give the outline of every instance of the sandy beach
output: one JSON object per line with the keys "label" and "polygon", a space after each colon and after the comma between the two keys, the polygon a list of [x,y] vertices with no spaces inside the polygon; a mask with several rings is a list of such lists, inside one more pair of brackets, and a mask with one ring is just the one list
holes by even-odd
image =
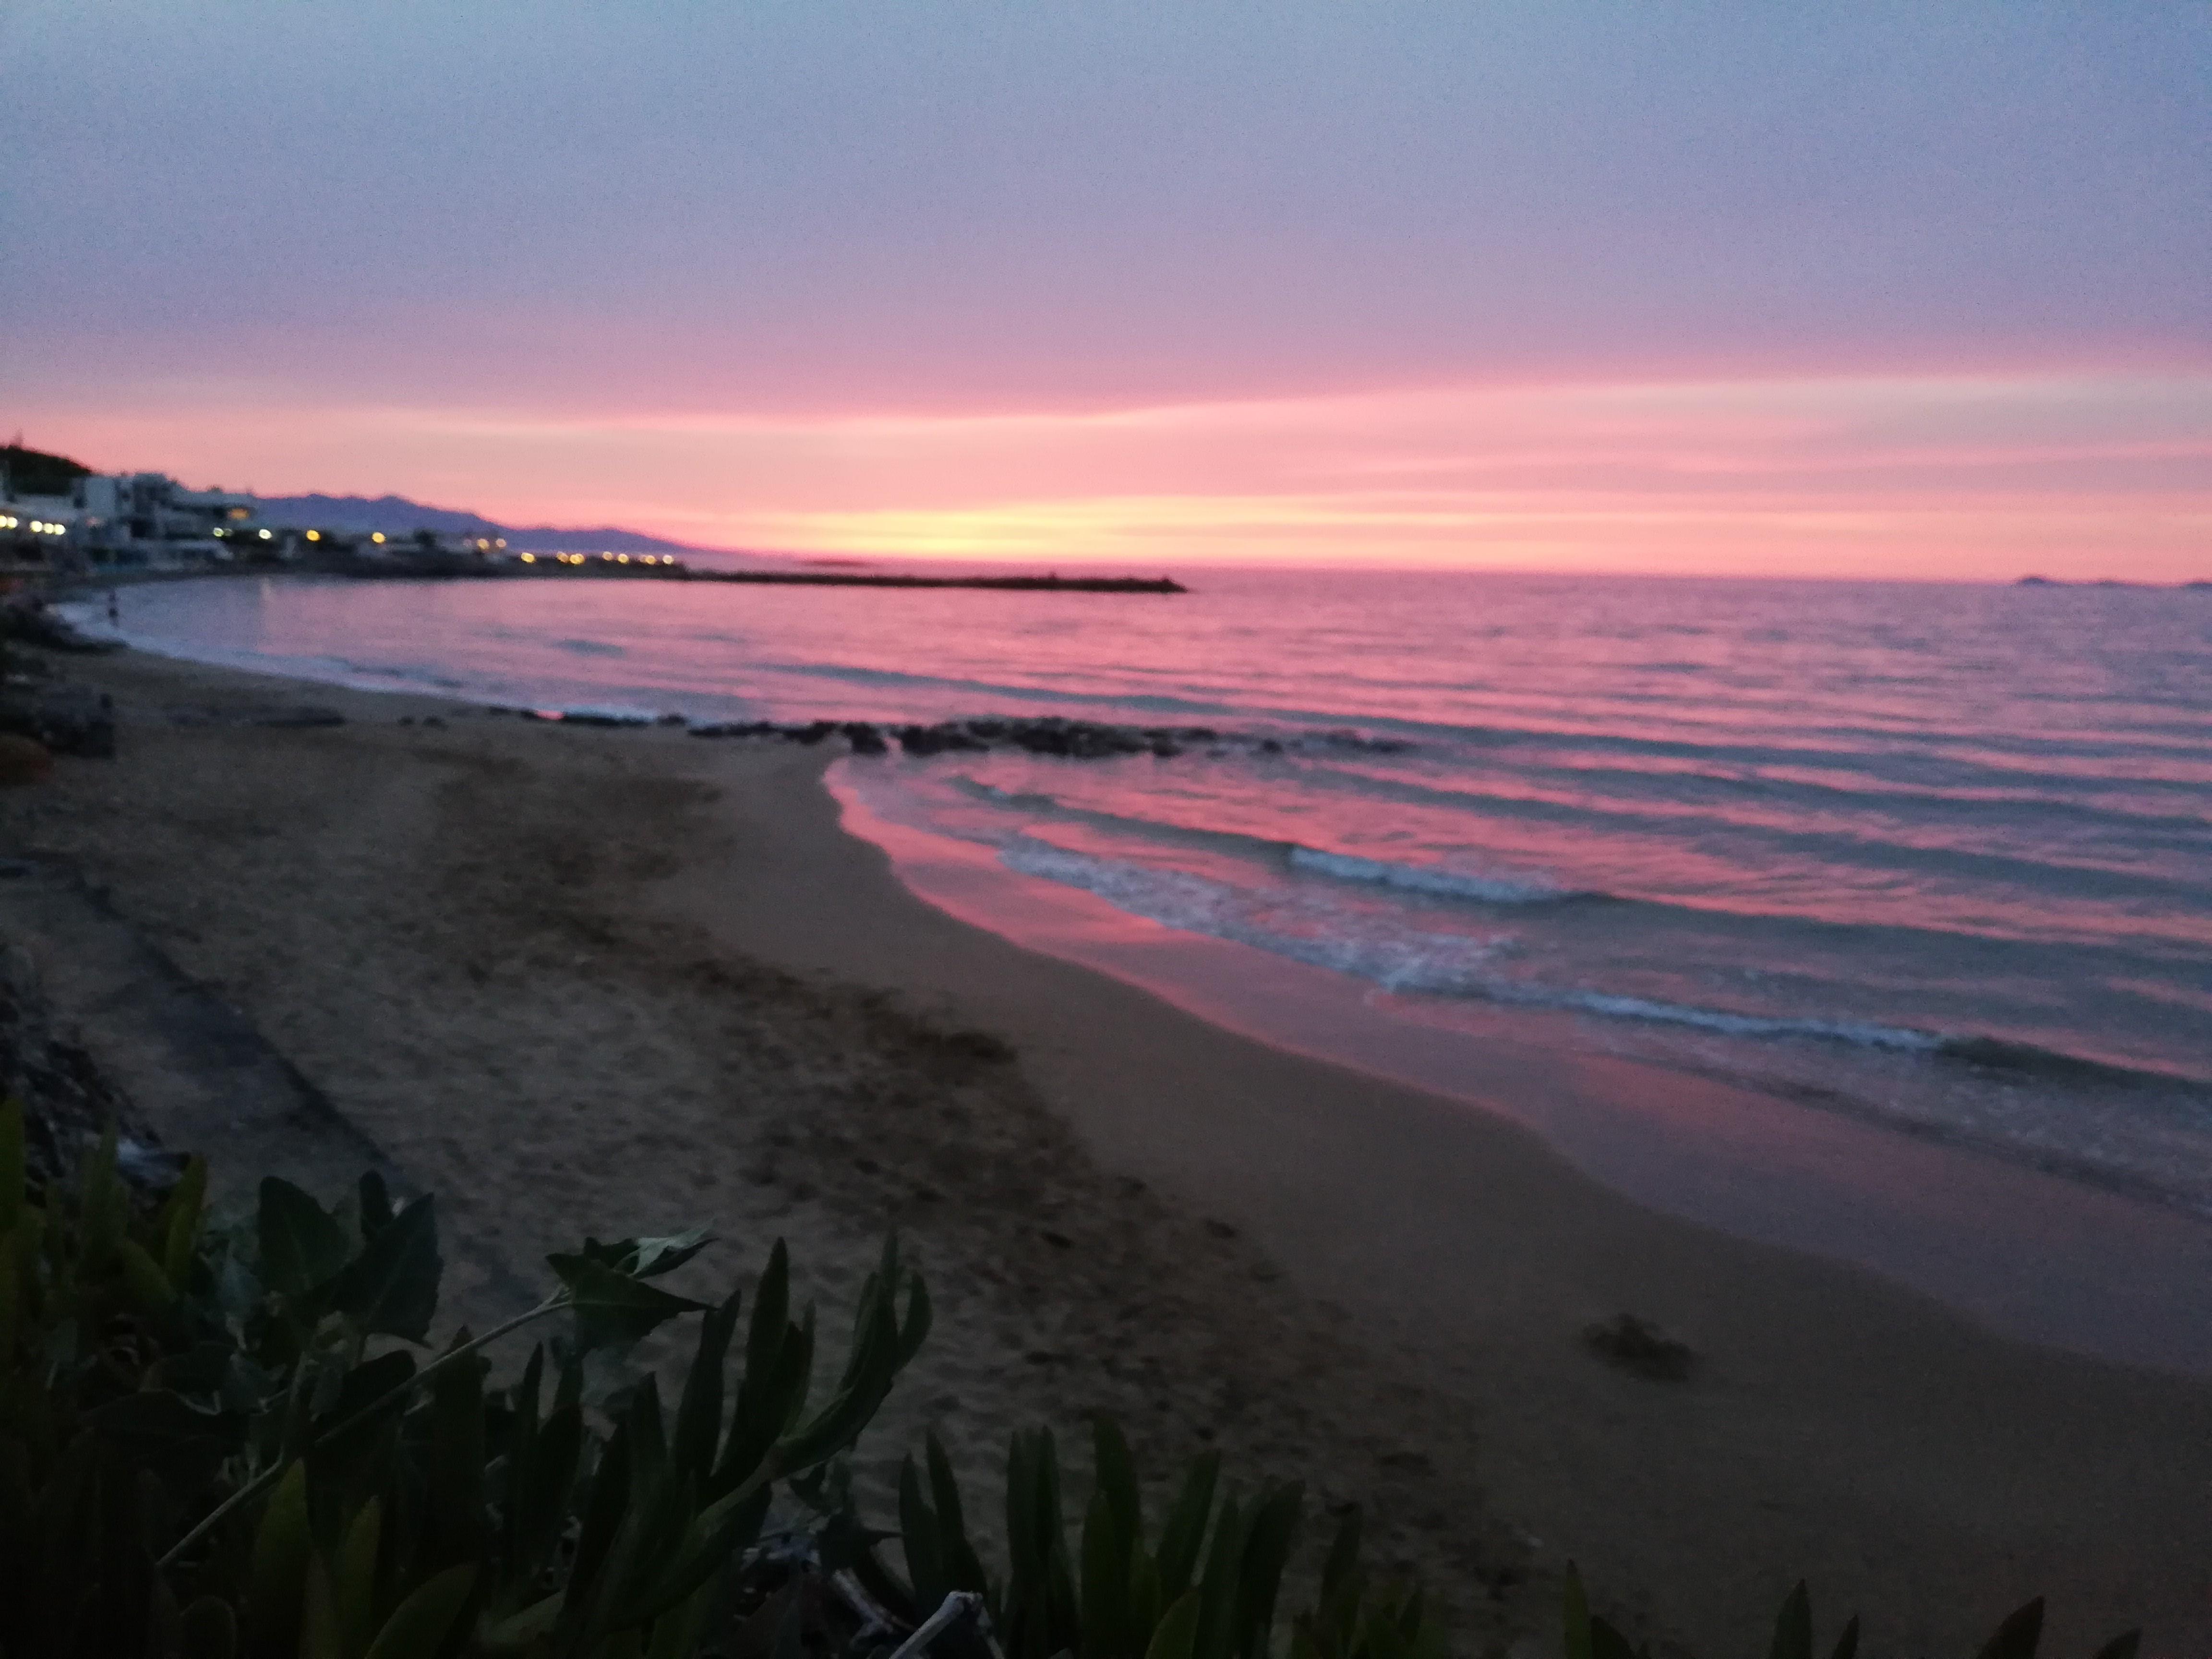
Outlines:
{"label": "sandy beach", "polygon": [[[1625,1623],[1702,1654],[1753,1649],[1793,1581],[1809,1578],[1821,1629],[1860,1609],[1873,1651],[1962,1651],[2029,1595],[2050,1595],[2051,1652],[2074,1652],[2139,1621],[2150,1654],[2212,1649],[2212,1383],[2013,1343],[1867,1273],[1662,1217],[1597,1185],[1521,1128],[1461,1104],[1253,1042],[1120,982],[959,923],[902,887],[882,852],[841,830],[822,751],[528,722],[455,704],[307,686],[133,655],[67,660],[67,674],[116,698],[120,758],[58,762],[48,782],[0,793],[0,854],[66,860],[159,951],[240,1012],[354,1128],[441,1203],[446,1233],[472,1246],[447,1312],[480,1323],[544,1278],[538,1258],[579,1237],[709,1223],[726,1242],[691,1271],[705,1286],[750,1272],[781,1235],[832,1328],[890,1226],[911,1243],[938,1302],[937,1332],[863,1449],[877,1475],[934,1425],[966,1467],[981,1510],[1010,1428],[1043,1421],[1078,1441],[1086,1413],[1115,1413],[1153,1471],[1209,1443],[1243,1477],[1303,1475],[1323,1503],[1366,1505],[1382,1558],[1419,1571],[1450,1606],[1467,1651],[1553,1651],[1559,1572],[1571,1558]],[[1581,1333],[1623,1312],[1656,1322],[1697,1352],[1687,1382],[1653,1382],[1602,1364]],[[47,941],[49,985],[100,1053],[103,1008],[71,996],[66,942]],[[331,1135],[320,1170],[334,1188],[360,1161],[360,1142]],[[341,726],[255,725],[258,716],[310,704],[344,714]],[[162,1079],[118,1068],[158,1125]],[[258,1176],[210,1143],[221,1176]]]}

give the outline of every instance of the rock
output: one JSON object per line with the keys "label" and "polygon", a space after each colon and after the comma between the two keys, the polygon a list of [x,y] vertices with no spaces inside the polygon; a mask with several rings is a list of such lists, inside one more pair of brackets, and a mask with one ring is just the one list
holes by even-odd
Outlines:
{"label": "rock", "polygon": [[850,744],[853,752],[858,754],[881,754],[888,752],[888,746],[878,728],[872,722],[853,721],[843,724],[842,730]]}
{"label": "rock", "polygon": [[930,726],[913,723],[896,729],[896,735],[905,752],[922,757],[946,751],[987,751],[991,744],[974,732],[972,726],[949,721],[944,721]]}
{"label": "rock", "polygon": [[89,637],[48,610],[41,601],[17,601],[0,607],[0,635],[52,650],[79,653],[101,653],[122,650],[121,641]]}
{"label": "rock", "polygon": [[336,710],[313,706],[266,708],[214,708],[179,705],[167,710],[171,724],[186,726],[243,726],[311,728],[336,726],[346,724],[346,717]]}
{"label": "rock", "polygon": [[52,756],[45,745],[33,738],[12,733],[0,733],[0,787],[43,782],[52,769]]}
{"label": "rock", "polygon": [[1371,738],[1350,729],[1335,729],[1320,735],[1319,741],[1333,748],[1380,754],[1397,754],[1409,751],[1413,746],[1410,742],[1400,739]]}

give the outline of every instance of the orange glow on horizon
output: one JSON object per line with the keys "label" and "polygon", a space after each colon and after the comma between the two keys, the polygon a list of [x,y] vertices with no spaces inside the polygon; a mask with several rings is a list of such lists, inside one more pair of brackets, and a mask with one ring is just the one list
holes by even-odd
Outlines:
{"label": "orange glow on horizon", "polygon": [[2163,580],[2212,578],[2212,375],[2071,374],[1847,377],[1413,390],[996,414],[587,416],[516,410],[356,407],[209,409],[203,395],[178,394],[176,408],[52,413],[33,439],[103,466],[162,468],[204,484],[219,479],[268,493],[397,493],[516,524],[617,525],[697,544],[796,553],[1052,564],[1109,562],[1146,569],[1223,562],[2005,579],[2026,573]]}

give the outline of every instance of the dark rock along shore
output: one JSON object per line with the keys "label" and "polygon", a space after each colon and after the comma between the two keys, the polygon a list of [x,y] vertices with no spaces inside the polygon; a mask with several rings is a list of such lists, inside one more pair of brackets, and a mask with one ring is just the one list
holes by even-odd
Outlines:
{"label": "dark rock along shore", "polygon": [[[974,718],[927,725],[822,720],[787,725],[767,720],[691,724],[689,733],[697,738],[775,740],[812,745],[842,736],[855,754],[887,754],[892,739],[910,757],[1016,749],[1039,755],[1085,761],[1142,755],[1170,759],[1198,746],[1217,754],[1233,749],[1272,755],[1318,749],[1379,753],[1403,753],[1414,746],[1405,740],[1373,738],[1347,729],[1284,738],[1192,726],[1141,727],[1051,717]],[[658,722],[611,714],[497,708],[489,711],[578,724],[617,726],[683,723],[679,716],[662,716]]]}

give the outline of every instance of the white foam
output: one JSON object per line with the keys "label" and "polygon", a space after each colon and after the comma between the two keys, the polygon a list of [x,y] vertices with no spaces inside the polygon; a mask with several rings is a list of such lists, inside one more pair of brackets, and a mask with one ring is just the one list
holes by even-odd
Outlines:
{"label": "white foam", "polygon": [[1812,1037],[1896,1051],[1932,1052],[1942,1047],[1946,1039],[1937,1033],[1869,1022],[1748,1016],[1671,1004],[1641,998],[1590,992],[1567,992],[1545,994],[1541,999],[1548,1004],[1607,1016],[1692,1026],[1724,1035],[1759,1037]]}
{"label": "white foam", "polygon": [[1513,949],[1510,937],[1395,931],[1382,938],[1360,931],[1362,919],[1322,902],[1249,890],[1192,873],[1113,860],[1017,837],[1002,848],[1001,860],[1012,869],[1091,891],[1125,911],[1180,929],[1241,943],[1374,982],[1392,992],[1455,997],[1681,1026],[1739,1037],[1816,1039],[1892,1051],[1932,1053],[1945,1042],[1937,1033],[1872,1022],[1747,1015],[1575,988],[1547,986],[1507,977],[1497,971],[1498,961]]}
{"label": "white foam", "polygon": [[1571,890],[1541,875],[1479,874],[1431,866],[1407,865],[1294,845],[1288,857],[1292,866],[1343,880],[1382,884],[1408,890],[1498,904],[1545,903],[1571,896]]}
{"label": "white foam", "polygon": [[1345,931],[1349,921],[1327,907],[1250,891],[1193,873],[1106,860],[1019,837],[1001,848],[1001,860],[1011,869],[1093,892],[1117,908],[1174,928],[1240,943],[1379,984],[1390,991],[1467,995],[1479,981],[1479,969],[1511,945],[1509,939],[1456,934],[1399,932],[1382,939]]}

